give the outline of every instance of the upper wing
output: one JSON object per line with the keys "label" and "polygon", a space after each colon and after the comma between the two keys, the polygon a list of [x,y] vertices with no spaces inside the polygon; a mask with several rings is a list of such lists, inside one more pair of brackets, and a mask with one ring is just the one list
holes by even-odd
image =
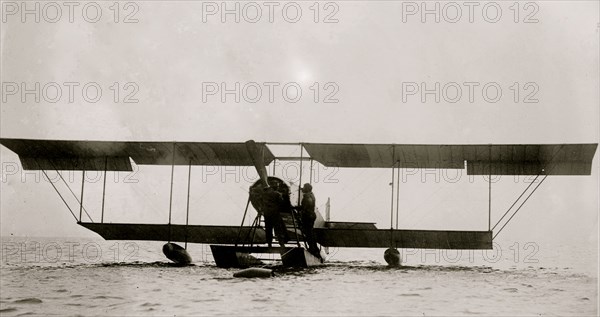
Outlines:
{"label": "upper wing", "polygon": [[[24,169],[93,170],[103,170],[122,171],[131,171],[130,157],[136,164],[159,165],[189,165],[210,165],[253,166],[252,156],[247,151],[245,143],[188,142],[120,142],[98,141],[64,141],[20,139],[0,139],[0,143],[18,154]],[[275,158],[271,152],[264,143],[257,143],[266,166]]]}
{"label": "upper wing", "polygon": [[598,144],[537,144],[515,145],[412,145],[390,144],[337,144],[305,143],[304,146],[311,158],[326,166],[347,167],[354,167],[389,168],[394,165],[401,168],[427,168],[460,169],[467,168],[468,175],[545,175],[589,175],[591,171],[591,165]]}
{"label": "upper wing", "polygon": [[[590,175],[592,162],[598,144],[524,144],[502,145],[434,145],[370,144],[309,143],[301,143],[311,157],[326,166],[376,168],[389,168],[393,166],[404,168],[431,168],[462,169],[466,166],[468,175]],[[67,141],[16,139],[0,139],[1,143],[18,154],[24,169],[35,169],[116,170],[131,170],[130,158],[138,164],[165,165],[211,165],[254,166],[251,154],[244,143],[188,142],[120,142],[98,141]],[[265,165],[273,161],[274,156],[265,143],[255,143]]]}

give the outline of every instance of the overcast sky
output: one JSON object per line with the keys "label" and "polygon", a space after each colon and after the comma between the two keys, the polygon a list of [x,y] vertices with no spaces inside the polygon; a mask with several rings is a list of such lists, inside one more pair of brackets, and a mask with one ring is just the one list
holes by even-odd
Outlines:
{"label": "overcast sky", "polygon": [[[484,2],[475,7],[469,23],[469,7],[460,4],[462,16],[454,23],[456,8],[440,3],[440,23],[434,23],[435,15],[408,14],[414,8],[400,2],[335,2],[329,6],[319,3],[318,24],[312,2],[298,2],[303,14],[293,24],[295,6],[283,12],[283,2],[273,8],[272,23],[265,3],[257,2],[263,13],[255,24],[255,7],[242,8],[239,24],[233,15],[208,14],[214,7],[191,1],[174,2],[146,1],[127,8],[121,5],[118,17],[108,3],[101,5],[102,15],[94,24],[92,8],[82,15],[80,6],[75,7],[72,24],[66,16],[69,8],[62,6],[62,17],[55,23],[49,23],[55,8],[49,8],[38,23],[4,11],[1,34],[1,72],[3,87],[0,135],[5,138],[196,141],[275,141],[298,142],[477,144],[500,143],[597,143],[599,138],[599,4],[595,1],[539,1],[535,7],[509,7],[513,2],[497,2],[503,13],[496,18],[492,8],[482,13]],[[590,177],[550,177],[503,233],[507,239],[538,239],[571,243],[597,243],[598,221],[598,153]],[[481,177],[469,181],[465,170],[459,183],[444,181],[456,174],[439,174],[439,183],[430,176],[424,185],[419,175],[407,175],[401,186],[400,227],[428,229],[487,229],[487,185]],[[0,218],[2,235],[57,236],[94,236],[77,225],[47,181],[36,182],[33,175],[7,174],[6,169],[19,161],[16,155],[2,146],[3,177]],[[365,170],[327,171],[321,169],[320,178],[315,180],[315,191],[320,208],[330,196],[334,220],[375,221],[381,229],[389,227],[390,174],[388,170]],[[113,222],[142,221],[163,223],[167,220],[170,167],[142,167],[133,177],[139,183],[123,184],[125,174],[118,182],[109,180],[106,219]],[[194,168],[191,223],[238,224],[241,218],[254,171],[246,181],[201,167]],[[528,184],[508,176],[493,186],[493,220],[498,218]],[[186,167],[176,169],[174,220],[182,224],[185,218]],[[88,186],[85,199],[92,217],[99,217],[101,181]],[[48,87],[37,102],[34,95],[11,94],[7,89],[33,87],[36,82]],[[82,87],[93,82],[103,90],[95,104],[83,98]],[[209,94],[207,89],[234,89],[240,83],[239,103],[233,94]],[[440,83],[439,103],[433,94],[408,93],[410,88],[433,89]],[[286,84],[303,92],[296,103],[293,88],[284,96],[282,89]],[[54,103],[56,85],[62,89],[62,96]],[[80,176],[70,185],[78,194]],[[68,85],[74,88],[73,101],[69,100]],[[269,87],[273,88],[273,101],[269,100]],[[498,86],[502,94],[494,101]],[[468,88],[474,88],[471,101]]]}

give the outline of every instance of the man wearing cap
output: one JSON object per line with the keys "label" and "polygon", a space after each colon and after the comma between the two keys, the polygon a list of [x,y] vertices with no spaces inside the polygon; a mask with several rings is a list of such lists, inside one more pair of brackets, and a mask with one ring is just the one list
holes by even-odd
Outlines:
{"label": "man wearing cap", "polygon": [[303,233],[307,243],[309,247],[308,251],[314,255],[320,258],[320,253],[314,237],[313,230],[314,223],[316,219],[315,206],[315,197],[312,191],[312,186],[306,182],[302,188],[303,197],[300,206],[296,208],[300,214],[301,229]]}

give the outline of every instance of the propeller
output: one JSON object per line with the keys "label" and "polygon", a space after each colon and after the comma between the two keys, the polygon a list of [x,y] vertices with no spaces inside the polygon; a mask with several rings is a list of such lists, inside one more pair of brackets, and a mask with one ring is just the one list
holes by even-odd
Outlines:
{"label": "propeller", "polygon": [[249,140],[245,142],[247,150],[249,153],[259,176],[265,186],[265,188],[269,187],[266,168],[264,162],[262,150],[263,148],[259,149],[254,140]]}

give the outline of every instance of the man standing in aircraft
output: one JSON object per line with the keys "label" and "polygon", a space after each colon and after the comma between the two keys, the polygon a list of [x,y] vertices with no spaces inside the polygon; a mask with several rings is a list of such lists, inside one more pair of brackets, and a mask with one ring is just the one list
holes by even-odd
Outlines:
{"label": "man standing in aircraft", "polygon": [[269,247],[271,247],[272,239],[274,230],[279,244],[282,248],[289,239],[287,234],[287,230],[280,213],[285,203],[282,194],[270,187],[266,187],[263,194],[264,200],[264,207],[262,211],[264,217],[267,242]]}
{"label": "man standing in aircraft", "polygon": [[320,259],[320,254],[319,249],[316,243],[314,235],[313,230],[314,223],[316,219],[315,206],[316,201],[313,193],[312,192],[312,185],[306,183],[302,188],[303,197],[300,206],[296,207],[300,214],[301,229],[303,233],[307,243],[309,247],[308,251]]}

